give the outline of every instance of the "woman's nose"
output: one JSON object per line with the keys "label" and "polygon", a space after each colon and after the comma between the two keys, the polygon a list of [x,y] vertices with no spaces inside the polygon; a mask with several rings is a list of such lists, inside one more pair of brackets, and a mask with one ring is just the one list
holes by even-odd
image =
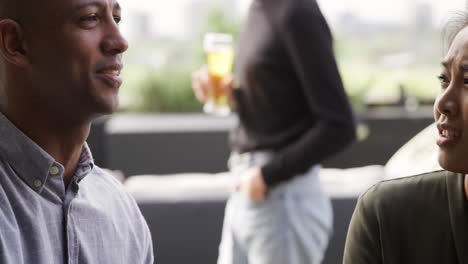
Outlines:
{"label": "woman's nose", "polygon": [[457,87],[456,87],[452,85],[445,89],[441,91],[441,92],[437,98],[435,105],[437,111],[441,114],[448,116],[454,116],[458,114],[459,109],[458,102],[459,96],[457,92]]}

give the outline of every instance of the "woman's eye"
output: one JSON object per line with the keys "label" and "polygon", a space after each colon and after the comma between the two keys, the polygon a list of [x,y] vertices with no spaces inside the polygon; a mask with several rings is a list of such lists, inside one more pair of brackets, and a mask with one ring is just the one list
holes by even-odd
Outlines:
{"label": "woman's eye", "polygon": [[468,84],[468,78],[464,78],[464,84]]}
{"label": "woman's eye", "polygon": [[447,84],[449,82],[448,78],[444,75],[440,75],[436,78],[438,78],[442,85]]}
{"label": "woman's eye", "polygon": [[115,16],[113,17],[116,24],[120,24],[121,20],[121,17],[119,16]]}

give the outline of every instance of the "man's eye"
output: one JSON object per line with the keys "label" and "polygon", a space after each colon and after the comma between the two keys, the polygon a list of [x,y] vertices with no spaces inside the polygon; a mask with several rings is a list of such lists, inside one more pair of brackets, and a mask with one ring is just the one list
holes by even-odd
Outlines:
{"label": "man's eye", "polygon": [[82,17],[80,20],[80,22],[94,22],[98,21],[99,17],[95,14],[90,15],[85,17]]}

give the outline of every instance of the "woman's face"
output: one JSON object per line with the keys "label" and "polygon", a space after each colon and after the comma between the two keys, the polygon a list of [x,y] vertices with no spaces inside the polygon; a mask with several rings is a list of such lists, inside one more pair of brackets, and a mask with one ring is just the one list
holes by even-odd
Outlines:
{"label": "woman's face", "polygon": [[468,27],[464,27],[456,36],[447,54],[442,63],[442,72],[439,78],[441,82],[441,88],[434,106],[434,114],[439,134],[437,141],[439,148],[438,160],[442,168],[455,172],[468,173]]}

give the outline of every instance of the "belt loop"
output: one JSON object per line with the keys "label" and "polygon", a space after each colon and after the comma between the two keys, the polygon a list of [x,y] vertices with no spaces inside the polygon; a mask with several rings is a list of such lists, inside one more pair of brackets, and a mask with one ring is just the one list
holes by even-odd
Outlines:
{"label": "belt loop", "polygon": [[252,152],[248,152],[244,154],[246,154],[247,163],[249,164],[250,167],[253,163],[254,165],[254,154],[253,156]]}

